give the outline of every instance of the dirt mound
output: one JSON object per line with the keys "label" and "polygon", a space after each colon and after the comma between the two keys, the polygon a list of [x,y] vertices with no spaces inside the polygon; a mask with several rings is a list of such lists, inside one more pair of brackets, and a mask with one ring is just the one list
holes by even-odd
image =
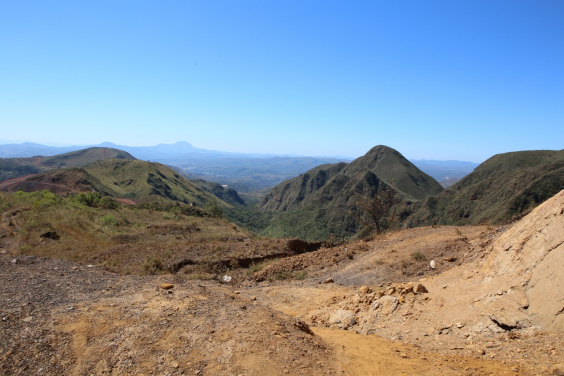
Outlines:
{"label": "dirt mound", "polygon": [[[548,372],[550,366],[564,361],[564,353],[558,350],[564,348],[564,338],[557,331],[562,331],[564,299],[564,274],[561,268],[564,256],[564,190],[543,204],[503,233],[492,233],[470,244],[469,249],[463,256],[464,262],[435,276],[425,277],[410,283],[396,283],[365,286],[351,293],[329,294],[317,307],[301,308],[300,314],[309,324],[356,331],[362,334],[376,334],[393,339],[415,344],[425,349],[470,356],[484,356],[510,363],[518,361],[532,372]],[[421,247],[433,245],[420,236],[416,241]],[[357,262],[372,260],[376,250],[365,255]],[[323,296],[325,287],[319,286],[317,295]],[[356,266],[352,263],[343,270]],[[287,294],[298,295],[294,290]]]}
{"label": "dirt mound", "polygon": [[[383,283],[407,281],[424,276],[437,275],[466,261],[472,259],[501,232],[496,229],[489,229],[485,226],[463,227],[446,226],[432,228],[432,227],[403,230],[391,233],[369,242],[355,242],[332,247],[322,247],[319,251],[305,253],[298,256],[283,259],[268,266],[250,277],[256,281],[272,280],[285,273],[305,271],[311,276],[331,276],[336,283],[347,285],[378,285]],[[433,269],[428,266],[431,260],[435,260],[436,267]]]}
{"label": "dirt mound", "polygon": [[528,215],[516,224],[494,243],[492,252],[481,270],[487,274],[485,279],[499,290],[506,290],[513,289],[524,290],[528,302],[523,298],[522,306],[528,304],[527,312],[533,324],[545,329],[564,332],[564,272],[562,268],[564,264],[564,191],[562,191],[535,209]]}

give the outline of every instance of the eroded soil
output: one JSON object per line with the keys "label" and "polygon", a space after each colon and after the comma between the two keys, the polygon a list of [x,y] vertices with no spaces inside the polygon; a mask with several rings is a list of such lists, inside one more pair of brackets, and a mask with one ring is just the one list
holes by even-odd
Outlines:
{"label": "eroded soil", "polygon": [[[7,236],[0,241],[0,369],[2,375],[104,375],[182,375],[304,375],[452,375],[551,374],[557,364],[564,362],[562,336],[535,329],[490,331],[484,321],[484,330],[468,331],[475,326],[465,299],[448,289],[463,277],[469,284],[469,291],[479,288],[479,281],[474,276],[476,264],[484,257],[488,244],[504,230],[468,227],[457,231],[452,228],[428,228],[402,231],[368,243],[355,243],[283,259],[268,266],[238,286],[214,281],[196,281],[184,279],[182,274],[154,276],[119,275],[94,266],[35,256],[17,256],[15,238]],[[358,318],[368,312],[367,297],[405,282],[422,280],[429,292],[417,294],[390,293],[390,298],[404,299],[391,314],[379,318],[378,325],[363,333],[360,322],[347,326],[330,318],[336,309],[358,310]],[[280,280],[275,277],[288,270],[307,272],[305,280]],[[447,301],[460,304],[458,309],[439,317],[433,317]],[[170,290],[159,288],[164,282],[174,285]],[[415,252],[421,252],[426,260],[415,260]],[[430,259],[437,260],[436,269],[429,268]],[[359,291],[360,285],[370,285],[370,290]],[[480,301],[472,308],[478,311],[484,302]],[[335,283],[323,283],[331,277]]]}

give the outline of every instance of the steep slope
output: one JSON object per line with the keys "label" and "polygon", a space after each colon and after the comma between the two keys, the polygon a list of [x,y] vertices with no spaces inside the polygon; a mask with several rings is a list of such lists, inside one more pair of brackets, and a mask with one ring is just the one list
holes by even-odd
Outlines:
{"label": "steep slope", "polygon": [[[371,337],[378,336],[415,344],[418,348],[494,360],[510,365],[512,374],[537,375],[562,374],[564,357],[560,349],[564,348],[564,270],[564,189],[510,227],[465,226],[460,228],[443,226],[400,230],[369,242],[351,242],[345,245],[328,248],[272,263],[254,275],[274,272],[288,275],[296,270],[315,276],[311,284],[293,283],[277,286],[258,286],[247,294],[256,294],[259,301],[268,300],[271,306],[300,317],[308,324],[359,333]],[[335,284],[318,284],[330,277]],[[467,369],[462,374],[475,374]],[[414,255],[427,256],[418,259]],[[432,259],[434,268],[429,267]],[[459,374],[453,370],[449,374]]]}
{"label": "steep slope", "polygon": [[[494,243],[491,254],[482,267],[482,271],[491,282],[492,289],[523,291],[526,295],[526,301],[527,313],[533,324],[549,330],[564,332],[564,273],[562,267],[564,263],[564,190],[563,190],[535,209],[528,215],[514,225]],[[507,312],[506,315],[517,315],[517,313]]]}
{"label": "steep slope", "polygon": [[496,155],[484,162],[463,179],[435,197],[430,197],[413,206],[413,214],[409,216],[406,222],[406,226],[415,226],[426,225],[433,223],[444,224],[477,224],[486,222],[493,224],[506,222],[520,217],[564,188],[564,150],[558,151],[528,151],[514,152]]}
{"label": "steep slope", "polygon": [[89,192],[94,190],[106,193],[107,191],[100,182],[81,168],[73,167],[75,168],[59,169],[45,173],[41,173],[28,177],[25,176],[0,183],[0,191],[11,192],[23,191],[24,192],[33,192],[37,191],[48,190],[54,193],[67,193],[65,192],[80,193]]}
{"label": "steep slope", "polygon": [[200,179],[192,180],[190,181],[203,190],[207,192],[211,193],[218,198],[232,205],[237,204],[244,205],[244,200],[240,197],[235,189],[227,187],[224,187],[218,183],[210,182]]}
{"label": "steep slope", "polygon": [[[188,203],[194,202],[199,205],[203,205],[211,200],[217,200],[214,195],[203,190],[171,169],[159,163],[154,163],[137,160],[113,160],[98,161],[84,167],[85,171],[97,179],[102,185],[105,191],[113,196],[141,200],[153,197],[161,197],[166,199]],[[221,206],[229,207],[228,203],[218,200]]]}
{"label": "steep slope", "polygon": [[273,189],[261,202],[261,209],[276,213],[266,230],[267,234],[275,236],[295,236],[308,239],[325,239],[332,234],[338,237],[350,237],[360,230],[359,223],[348,213],[354,208],[356,199],[360,196],[372,196],[380,186],[390,187],[398,192],[401,197],[410,202],[419,200],[442,191],[442,187],[432,178],[419,170],[398,152],[386,146],[376,146],[364,156],[355,160],[349,164],[343,163],[319,166],[295,178],[282,183]]}

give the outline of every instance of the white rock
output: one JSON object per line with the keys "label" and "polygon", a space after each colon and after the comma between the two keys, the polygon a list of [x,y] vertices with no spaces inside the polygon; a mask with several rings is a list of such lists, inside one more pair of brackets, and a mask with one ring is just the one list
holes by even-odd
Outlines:
{"label": "white rock", "polygon": [[346,328],[355,324],[356,324],[355,316],[353,312],[348,310],[343,310],[339,309],[331,313],[329,320],[329,324],[340,324],[337,326],[341,327]]}

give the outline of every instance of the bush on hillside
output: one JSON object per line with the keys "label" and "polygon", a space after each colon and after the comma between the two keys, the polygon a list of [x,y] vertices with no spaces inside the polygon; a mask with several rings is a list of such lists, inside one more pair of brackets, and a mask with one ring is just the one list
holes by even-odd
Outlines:
{"label": "bush on hillside", "polygon": [[99,208],[110,209],[115,209],[119,207],[119,203],[116,200],[109,196],[103,196],[98,192],[89,192],[85,194],[83,193],[78,194],[75,199],[78,203],[86,206]]}

